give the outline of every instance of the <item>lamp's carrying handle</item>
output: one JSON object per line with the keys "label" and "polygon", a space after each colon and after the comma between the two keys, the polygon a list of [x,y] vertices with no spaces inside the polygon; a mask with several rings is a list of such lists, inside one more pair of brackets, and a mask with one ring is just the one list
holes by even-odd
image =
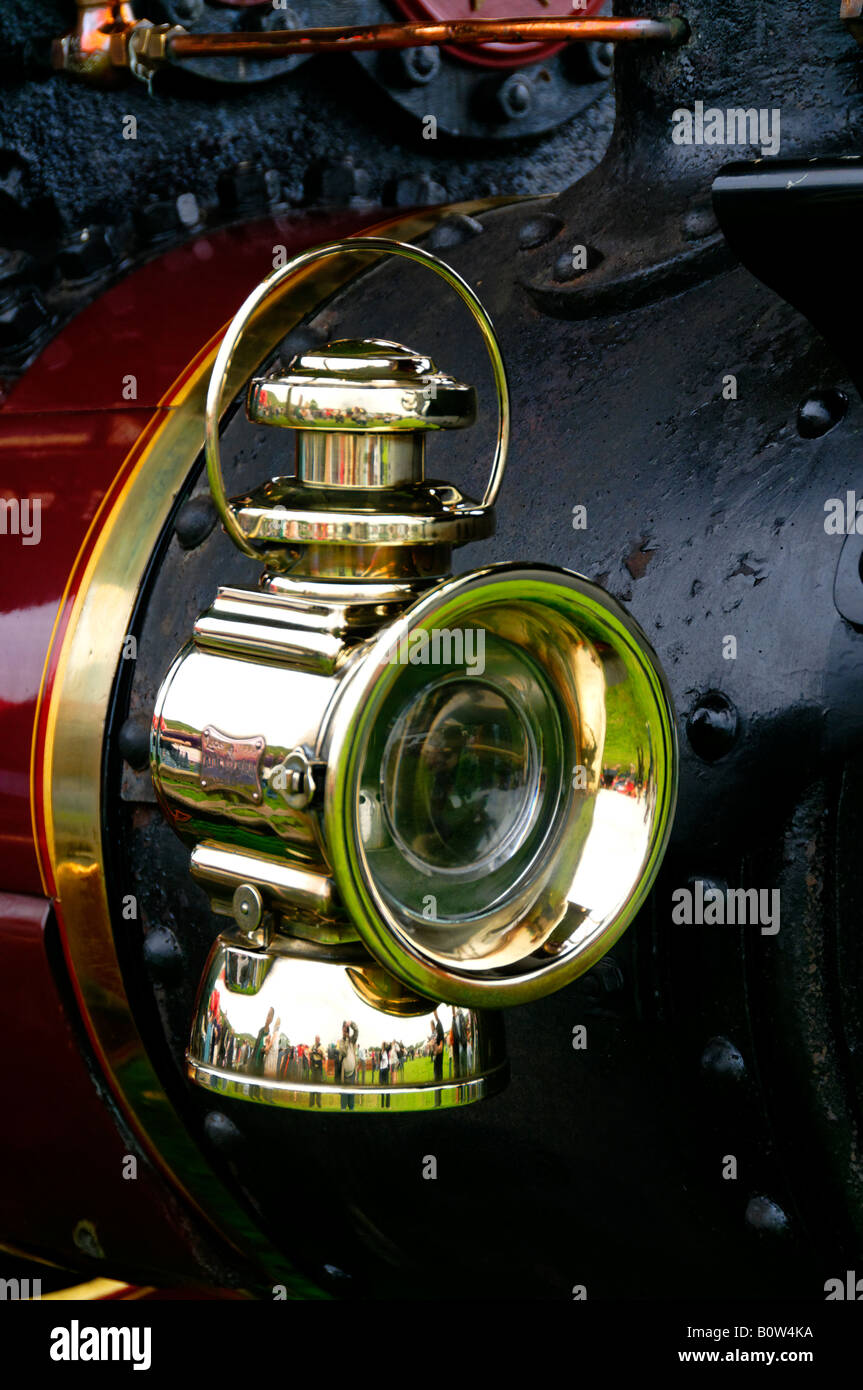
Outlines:
{"label": "lamp's carrying handle", "polygon": [[205,453],[210,490],[217,510],[226,531],[237,547],[246,554],[260,560],[260,553],[249,544],[226,497],[220,459],[219,426],[224,388],[236,347],[251,317],[263,303],[290,275],[315,262],[342,253],[374,253],[395,255],[427,266],[447,282],[467,305],[480,329],[492,365],[498,404],[498,427],[495,453],[488,483],[481,504],[483,510],[493,507],[503,478],[510,436],[510,406],[508,382],[498,341],[490,317],[472,288],[454,270],[432,254],[413,245],[378,237],[354,237],[325,243],[299,254],[262,281],[247,298],[227,329],[214,365],[207,394],[206,413]]}

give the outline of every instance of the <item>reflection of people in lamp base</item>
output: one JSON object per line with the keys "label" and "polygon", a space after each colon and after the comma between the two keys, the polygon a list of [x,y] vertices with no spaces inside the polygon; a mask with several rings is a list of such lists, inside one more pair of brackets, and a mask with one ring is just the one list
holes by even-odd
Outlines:
{"label": "reflection of people in lamp base", "polygon": [[[252,1053],[249,1068],[250,1072],[255,1075],[263,1074],[265,1061],[267,1053],[267,1045],[270,1035],[270,1028],[274,1015],[274,1009],[269,1007],[265,1025],[258,1032]],[[254,1098],[258,1098],[261,1090],[256,1086],[251,1086],[250,1095]]]}
{"label": "reflection of people in lamp base", "polygon": [[[387,1042],[383,1042],[380,1051],[379,1070],[381,1087],[390,1085],[390,1069],[389,1046]],[[382,1094],[381,1099],[381,1108],[390,1108],[390,1104],[391,1098],[389,1094]]]}
{"label": "reflection of people in lamp base", "polygon": [[[314,1044],[309,1053],[310,1071],[310,1081],[313,1086],[323,1084],[323,1073],[325,1057],[321,1043],[320,1036],[316,1034]],[[320,1091],[313,1091],[310,1095],[310,1108],[322,1108],[322,1099]]]}
{"label": "reflection of people in lamp base", "polygon": [[209,1000],[206,1032],[204,1044],[204,1057],[207,1062],[214,1063],[219,1030],[220,995],[218,987],[214,986]]}
{"label": "reflection of people in lamp base", "polygon": [[454,1007],[452,1022],[452,1051],[453,1057],[452,1074],[457,1077],[461,1075],[464,1069],[464,1065],[466,1045],[466,1025],[464,1012],[460,1009]]}
{"label": "reflection of people in lamp base", "polygon": [[[434,1070],[434,1080],[436,1085],[442,1084],[443,1078],[444,1051],[445,1037],[443,1026],[438,1016],[437,1009],[433,1014],[434,1023],[432,1034],[432,1050]],[[439,1090],[435,1096],[435,1107],[440,1106],[442,1102],[442,1094]]]}
{"label": "reflection of people in lamp base", "polygon": [[265,1044],[264,1074],[275,1079],[278,1073],[280,1020],[278,1017],[273,1024],[272,1031],[266,1039]]}
{"label": "reflection of people in lamp base", "polygon": [[[344,1021],[342,1025],[342,1036],[337,1045],[338,1063],[338,1073],[340,1082],[345,1085],[354,1085],[356,1078],[357,1057],[356,1046],[358,1038],[358,1028],[355,1022]],[[355,1098],[353,1094],[342,1094],[340,1098],[341,1108],[353,1110]]]}

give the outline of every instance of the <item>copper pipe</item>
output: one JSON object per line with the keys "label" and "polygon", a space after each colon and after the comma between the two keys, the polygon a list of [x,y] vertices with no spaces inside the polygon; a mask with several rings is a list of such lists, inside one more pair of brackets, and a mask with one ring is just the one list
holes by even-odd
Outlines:
{"label": "copper pipe", "polygon": [[400,49],[450,43],[470,45],[492,42],[586,41],[652,41],[664,44],[679,43],[689,36],[689,27],[684,19],[545,18],[533,19],[427,21],[360,26],[344,29],[328,27],[249,33],[168,35],[167,46],[169,57],[238,56],[262,59],[283,57],[287,54],[331,53],[361,49]]}

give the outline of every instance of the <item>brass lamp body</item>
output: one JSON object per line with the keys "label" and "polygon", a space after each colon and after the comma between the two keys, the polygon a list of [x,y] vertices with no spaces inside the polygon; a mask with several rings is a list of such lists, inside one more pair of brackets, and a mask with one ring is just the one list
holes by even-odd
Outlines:
{"label": "brass lamp body", "polygon": [[[159,803],[191,851],[191,872],[232,927],[216,940],[202,982],[187,1060],[192,1080],[242,1099],[291,1107],[389,1110],[465,1104],[496,1091],[507,1077],[499,1008],[557,989],[598,959],[631,920],[649,889],[668,839],[676,785],[674,722],[662,674],[639,628],[610,597],[578,575],[539,566],[497,566],[449,578],[451,548],[489,534],[508,440],[508,391],[491,324],[469,287],[428,253],[371,238],[347,244],[422,260],[454,286],[475,316],[492,357],[501,413],[492,480],[481,504],[424,477],[427,432],[470,425],[477,411],[473,389],[438,372],[429,358],[380,339],[334,343],[293,360],[287,373],[251,382],[249,418],[296,431],[296,476],[276,479],[227,505],[218,464],[218,414],[224,369],[257,292],[238,315],[217,361],[208,412],[211,489],[236,543],[268,564],[257,589],[221,589],[165,678],[153,715],[152,766]],[[332,254],[339,242],[304,256]]]}

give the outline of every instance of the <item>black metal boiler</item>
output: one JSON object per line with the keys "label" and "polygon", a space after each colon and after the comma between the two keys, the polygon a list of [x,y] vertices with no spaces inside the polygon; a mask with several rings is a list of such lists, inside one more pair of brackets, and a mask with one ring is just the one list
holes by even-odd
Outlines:
{"label": "black metal boiler", "polygon": [[[671,4],[684,41],[616,47],[616,130],[600,165],[557,197],[505,198],[408,215],[373,232],[371,267],[339,240],[328,259],[301,256],[241,307],[216,361],[207,406],[209,486],[203,462],[201,394],[190,456],[169,519],[148,541],[130,624],[137,659],[118,663],[107,720],[102,801],[114,949],[150,1063],[206,1163],[247,1216],[247,1229],[208,1277],[264,1293],[293,1273],[343,1298],[817,1299],[863,1261],[861,843],[863,832],[863,505],[856,278],[848,256],[860,218],[861,57],[834,4]],[[416,635],[458,630],[486,672],[430,680]],[[511,428],[506,479],[482,495],[495,445],[495,400]],[[152,779],[134,732],[152,728]],[[616,18],[644,14],[622,0]]]}

